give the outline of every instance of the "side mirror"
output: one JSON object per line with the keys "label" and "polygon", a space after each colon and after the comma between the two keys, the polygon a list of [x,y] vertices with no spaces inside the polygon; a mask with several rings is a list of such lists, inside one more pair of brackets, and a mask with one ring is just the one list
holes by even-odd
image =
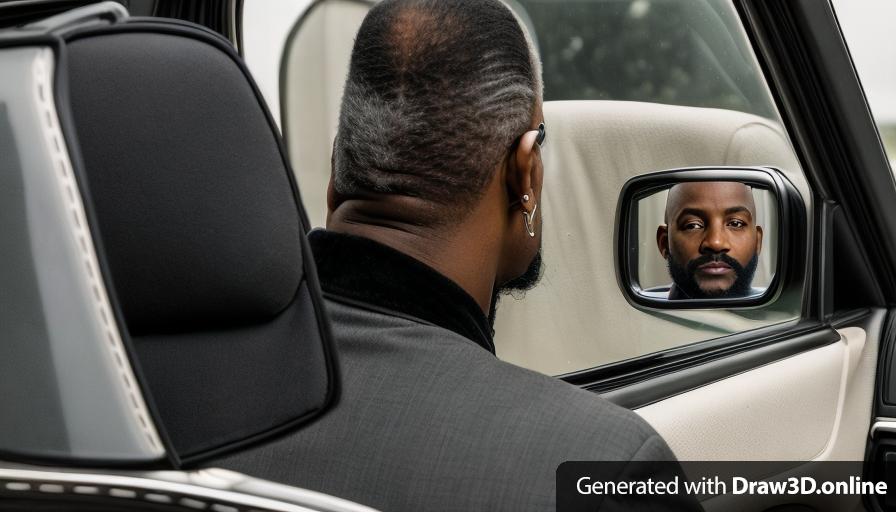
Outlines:
{"label": "side mirror", "polygon": [[805,249],[805,206],[797,190],[779,170],[765,167],[741,168],[718,167],[660,171],[631,178],[623,187],[618,205],[615,242],[617,278],[623,292],[631,304],[661,309],[680,309],[754,307],[770,302],[782,288],[794,266],[799,264]]}

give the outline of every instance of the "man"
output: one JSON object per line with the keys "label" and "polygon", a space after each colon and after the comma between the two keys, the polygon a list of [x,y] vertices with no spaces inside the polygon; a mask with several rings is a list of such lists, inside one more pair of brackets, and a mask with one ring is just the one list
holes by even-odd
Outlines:
{"label": "man", "polygon": [[[532,286],[540,266],[542,161],[539,147],[545,140],[541,103],[540,66],[511,10],[497,0],[385,0],[372,8],[357,34],[343,98],[329,190],[327,230],[312,232],[310,239],[340,354],[342,383],[340,404],[312,425],[275,442],[212,463],[250,474],[335,495],[388,511],[518,511],[554,509],[555,468],[565,460],[675,460],[666,443],[638,416],[575,386],[495,359],[490,318],[498,290]],[[619,478],[631,479],[653,476],[644,464],[628,464]],[[665,474],[670,480],[680,469]]]}
{"label": "man", "polygon": [[668,268],[673,281],[668,298],[672,300],[742,297],[759,294],[763,291],[751,287],[761,249],[763,231],[761,226],[756,225],[756,209],[751,187],[737,182],[689,182],[675,185],[669,190],[665,212],[665,223],[657,228],[657,245],[661,255],[667,260]]}

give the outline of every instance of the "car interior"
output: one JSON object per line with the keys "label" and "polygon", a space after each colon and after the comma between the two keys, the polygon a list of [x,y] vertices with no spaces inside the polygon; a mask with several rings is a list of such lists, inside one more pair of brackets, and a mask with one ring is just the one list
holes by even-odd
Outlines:
{"label": "car interior", "polygon": [[[191,469],[204,459],[269,439],[314,420],[339,398],[338,362],[305,233],[324,224],[331,147],[354,34],[372,3],[356,0],[312,2],[284,36],[273,101],[267,74],[252,64],[249,38],[226,38],[203,25],[175,19],[131,17],[119,3],[105,2],[52,16],[33,10],[6,19],[24,29],[0,34],[0,234],[0,259],[14,263],[0,266],[0,411],[17,410],[17,415],[0,414],[0,460],[94,467],[93,471],[47,474],[20,463],[0,469],[0,511],[52,495],[74,500],[62,505],[46,502],[46,510],[94,509],[129,502],[150,510],[187,510],[218,505],[218,510],[371,510],[361,505],[224,471]],[[635,410],[656,429],[682,461],[798,461],[766,479],[811,475],[819,469],[808,461],[865,461],[878,391],[878,365],[889,324],[885,308],[853,309],[819,326],[804,321],[815,284],[797,271],[759,306],[746,308],[661,309],[630,304],[618,280],[617,235],[620,192],[630,179],[658,171],[702,167],[771,167],[792,185],[802,202],[802,225],[779,226],[784,251],[788,229],[809,233],[827,207],[809,178],[792,129],[777,110],[769,117],[725,108],[610,99],[546,100],[543,256],[548,268],[540,286],[519,297],[502,297],[495,323],[497,354],[502,360],[561,378]],[[818,496],[803,501],[825,509],[864,510],[859,496]],[[744,497],[716,496],[702,502],[708,510],[743,506]],[[208,18],[225,27],[234,19],[222,2],[217,14],[168,15],[187,19]],[[750,496],[751,511],[788,504],[783,496]],[[529,26],[531,12],[513,2]],[[804,263],[819,256],[802,247]]]}
{"label": "car interior", "polygon": [[[543,281],[520,301],[508,297],[500,302],[495,326],[497,351],[501,359],[548,374],[562,375],[582,368],[615,362],[717,336],[795,319],[799,314],[793,303],[770,305],[760,311],[714,311],[708,316],[694,310],[683,314],[665,311],[660,315],[634,309],[622,300],[615,279],[612,241],[618,194],[626,180],[637,175],[667,169],[704,166],[770,166],[783,170],[809,204],[810,192],[788,137],[777,120],[732,110],[644,102],[605,100],[545,101],[544,112],[550,135],[545,150],[545,229],[543,247],[547,269]],[[358,0],[330,0],[312,5],[291,30],[283,51],[280,85],[281,124],[290,156],[301,162],[296,177],[303,190],[325,190],[329,179],[330,148],[336,132],[341,86],[345,79],[354,35],[372,4]],[[596,310],[620,321],[598,326],[602,337],[614,339],[638,329],[645,335],[629,337],[633,343],[593,343],[596,324],[569,320],[589,317]],[[312,226],[323,227],[326,211],[324,194],[304,194]],[[561,338],[565,342],[546,351],[542,339]],[[733,40],[720,53],[738,51]],[[648,335],[660,331],[664,336]]]}

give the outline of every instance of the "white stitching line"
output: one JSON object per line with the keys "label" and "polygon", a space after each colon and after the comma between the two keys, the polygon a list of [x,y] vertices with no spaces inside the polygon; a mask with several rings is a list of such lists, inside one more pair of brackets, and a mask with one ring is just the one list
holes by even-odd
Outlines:
{"label": "white stitching line", "polygon": [[39,103],[47,122],[44,134],[48,139],[49,145],[56,153],[53,160],[59,173],[57,182],[64,190],[63,197],[68,200],[71,208],[71,227],[75,234],[82,252],[82,259],[94,298],[94,305],[104,326],[108,347],[118,368],[118,373],[130,398],[132,409],[145,436],[152,449],[159,450],[161,446],[156,433],[147,419],[145,405],[135,391],[137,387],[132,381],[134,377],[129,366],[124,364],[123,348],[116,326],[107,312],[109,308],[103,285],[93,271],[96,257],[87,242],[90,238],[83,215],[83,207],[78,200],[80,196],[73,175],[69,170],[69,162],[65,144],[62,139],[61,130],[54,115],[55,106],[49,93],[51,89],[45,64],[49,50],[45,50],[35,61],[33,69]]}

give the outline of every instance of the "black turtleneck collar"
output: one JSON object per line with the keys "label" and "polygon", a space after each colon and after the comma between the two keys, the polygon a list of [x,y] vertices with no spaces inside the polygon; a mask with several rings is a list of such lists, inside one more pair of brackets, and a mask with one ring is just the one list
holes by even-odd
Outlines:
{"label": "black turtleneck collar", "polygon": [[323,292],[337,300],[341,298],[420,319],[452,331],[471,340],[494,354],[493,332],[489,321],[475,300],[456,283],[425,264],[401,252],[366,238],[318,229],[308,234]]}

